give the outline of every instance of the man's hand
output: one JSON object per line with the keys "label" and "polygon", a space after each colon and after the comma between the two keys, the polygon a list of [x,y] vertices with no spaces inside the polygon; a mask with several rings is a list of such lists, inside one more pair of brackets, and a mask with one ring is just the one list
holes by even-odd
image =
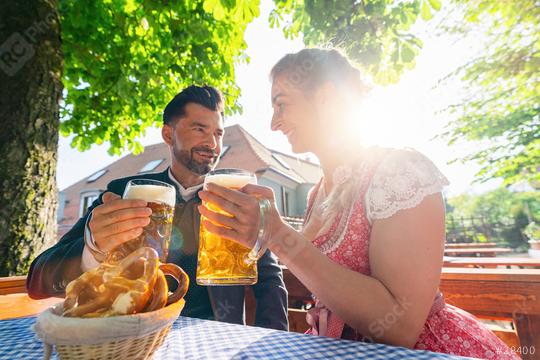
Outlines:
{"label": "man's hand", "polygon": [[95,243],[100,250],[106,253],[115,247],[125,242],[133,239],[139,236],[143,231],[143,227],[149,224],[150,220],[149,216],[153,213],[150,208],[146,207],[147,202],[143,200],[129,199],[122,199],[120,196],[110,192],[105,192],[102,198],[103,204],[96,207],[92,212],[92,216],[88,225]]}

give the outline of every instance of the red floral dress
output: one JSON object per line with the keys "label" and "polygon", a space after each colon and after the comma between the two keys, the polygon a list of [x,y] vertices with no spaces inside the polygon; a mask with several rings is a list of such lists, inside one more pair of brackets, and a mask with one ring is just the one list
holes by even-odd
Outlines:
{"label": "red floral dress", "polygon": [[[310,223],[324,224],[315,230],[312,243],[332,260],[345,267],[366,275],[370,275],[369,248],[372,220],[390,217],[400,210],[415,207],[427,196],[441,191],[448,182],[431,161],[421,154],[413,150],[402,150],[374,148],[368,154],[351,165],[338,168],[334,174],[334,189],[326,198],[322,181],[315,187],[309,196],[304,228],[307,234]],[[440,292],[435,299],[423,329],[414,348],[457,355],[487,359],[517,359],[504,343],[472,315],[445,302]],[[352,330],[339,318],[317,300],[315,307],[308,312],[307,321],[311,325],[310,334],[341,338],[348,338],[343,330]],[[353,338],[359,340],[366,339],[357,333]]]}

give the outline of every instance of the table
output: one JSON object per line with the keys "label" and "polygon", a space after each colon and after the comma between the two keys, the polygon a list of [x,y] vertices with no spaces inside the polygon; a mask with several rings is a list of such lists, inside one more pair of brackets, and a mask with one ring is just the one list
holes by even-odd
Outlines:
{"label": "table", "polygon": [[513,252],[513,249],[501,248],[469,248],[465,249],[444,249],[444,255],[449,256],[463,256],[494,257],[500,254],[504,254]]}
{"label": "table", "polygon": [[470,248],[493,248],[497,247],[497,243],[491,243],[493,242],[487,243],[478,243],[474,242],[476,243],[449,243],[445,244],[445,248],[447,249]]}
{"label": "table", "polygon": [[41,312],[59,302],[63,301],[63,299],[54,297],[40,300],[33,300],[25,293],[18,293],[16,294],[0,295],[0,320],[22,317],[39,314]]}
{"label": "table", "polygon": [[540,259],[517,257],[446,257],[445,255],[443,266],[446,267],[465,267],[488,268],[495,268],[499,266],[504,266],[508,268],[514,266],[521,268],[540,268]]}
{"label": "table", "polygon": [[[326,359],[332,358],[347,359],[453,359],[464,359],[459,357],[423,351],[413,351],[408,349],[377,344],[370,344],[267,329],[184,317],[179,317],[175,322],[164,344],[155,354],[154,360],[191,359]],[[35,322],[35,317],[0,320],[0,359],[41,359],[43,355],[42,344],[30,328]]]}

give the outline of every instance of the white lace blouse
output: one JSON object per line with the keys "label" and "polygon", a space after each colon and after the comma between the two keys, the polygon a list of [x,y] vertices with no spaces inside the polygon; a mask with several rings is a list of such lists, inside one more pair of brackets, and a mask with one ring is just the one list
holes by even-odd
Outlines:
{"label": "white lace blouse", "polygon": [[[426,156],[413,149],[383,149],[379,148],[374,151],[383,153],[382,158],[375,155],[374,159],[380,159],[380,164],[377,164],[364,198],[366,216],[370,224],[375,220],[390,217],[400,210],[416,207],[426,196],[442,191],[443,187],[449,184],[448,180]],[[324,190],[324,186],[320,186],[315,198],[312,210],[306,222],[306,227],[319,229],[316,233],[321,234],[327,231],[338,211],[343,210],[351,216],[352,207],[355,200],[359,196],[358,192],[361,183],[368,180],[366,170],[369,166],[365,164],[357,168],[352,168],[346,165],[338,167],[333,174],[334,190],[327,196]]]}
{"label": "white lace blouse", "polygon": [[371,182],[365,195],[366,214],[370,223],[377,219],[382,219],[390,217],[400,210],[413,208],[419,204],[425,197],[442,191],[443,187],[449,184],[448,180],[426,156],[412,149],[392,149],[383,159],[376,169]]}

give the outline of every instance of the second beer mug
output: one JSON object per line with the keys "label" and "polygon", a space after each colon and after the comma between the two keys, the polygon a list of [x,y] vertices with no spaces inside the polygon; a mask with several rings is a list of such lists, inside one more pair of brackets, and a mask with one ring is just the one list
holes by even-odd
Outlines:
{"label": "second beer mug", "polygon": [[[255,284],[258,278],[256,257],[254,257],[254,252],[258,252],[236,242],[208,232],[203,223],[206,218],[201,215],[200,237],[196,280],[199,285],[244,285]],[[248,184],[256,184],[257,180],[253,173],[239,169],[219,169],[209,173],[205,179],[205,188],[207,183],[214,183],[232,189],[239,189]],[[230,215],[213,204],[204,202],[204,205],[212,211],[227,215]]]}
{"label": "second beer mug", "polygon": [[171,185],[160,181],[148,179],[133,179],[128,182],[123,195],[123,199],[139,199],[147,201],[147,207],[152,208],[152,213],[150,217],[150,223],[143,228],[143,233],[135,239],[129,241],[119,246],[109,255],[109,259],[114,261],[124,257],[133,251],[141,247],[146,246],[153,248],[157,251],[162,262],[166,262],[168,254],[172,228],[176,197],[176,193],[175,188]]}

